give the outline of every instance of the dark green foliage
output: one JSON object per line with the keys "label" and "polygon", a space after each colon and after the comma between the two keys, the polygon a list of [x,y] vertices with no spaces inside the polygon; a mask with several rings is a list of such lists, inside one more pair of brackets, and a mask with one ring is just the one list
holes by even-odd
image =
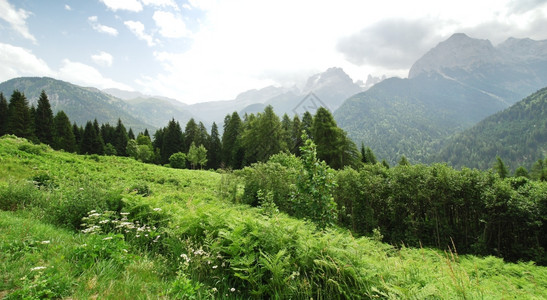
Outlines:
{"label": "dark green foliage", "polygon": [[292,121],[292,129],[290,134],[291,138],[290,144],[287,145],[290,152],[296,155],[296,156],[300,156],[300,149],[303,145],[302,134],[302,124],[298,115],[295,115]]}
{"label": "dark green foliage", "polygon": [[91,121],[88,121],[85,127],[84,131],[82,135],[82,139],[80,147],[80,154],[96,154],[100,155],[104,154],[104,145],[101,136],[97,133],[96,128]]}
{"label": "dark green foliage", "polygon": [[339,171],[337,175],[338,186],[334,193],[340,214],[338,219],[340,224],[360,234],[372,235],[373,229],[378,228],[383,235],[385,241],[395,244],[403,243],[408,246],[430,246],[446,249],[455,246],[459,253],[489,254],[501,256],[508,260],[530,259],[542,264],[546,263],[544,231],[545,218],[542,212],[546,211],[547,187],[546,183],[530,181],[523,177],[502,180],[496,173],[465,169],[458,171],[444,165],[404,165],[389,169],[376,165],[364,165],[358,172],[350,169]]}
{"label": "dark green foliage", "polygon": [[508,169],[507,168],[502,160],[498,155],[496,158],[496,162],[493,167],[494,171],[503,179],[507,177],[509,173]]}
{"label": "dark green foliage", "polygon": [[9,113],[8,104],[6,99],[3,94],[3,93],[0,92],[0,137],[8,132],[8,117]]}
{"label": "dark green foliage", "polygon": [[544,88],[518,102],[512,106],[485,119],[473,127],[450,139],[444,148],[437,155],[433,155],[432,161],[445,161],[458,168],[465,166],[470,168],[489,169],[496,161],[496,156],[503,157],[508,169],[514,170],[519,166],[530,168],[538,158],[545,158],[544,150],[547,146],[547,88]]}
{"label": "dark green foliage", "polygon": [[528,178],[529,176],[529,174],[526,168],[522,166],[521,166],[517,168],[514,173],[514,177],[523,177]]}
{"label": "dark green foliage", "polygon": [[309,111],[305,111],[302,117],[301,128],[302,131],[306,132],[307,136],[311,138],[313,138],[313,124],[314,120],[312,115]]}
{"label": "dark green foliage", "polygon": [[547,181],[547,157],[544,161],[540,159],[536,161],[532,167],[530,174],[531,178],[536,180],[543,181]]}
{"label": "dark green foliage", "polygon": [[241,136],[242,144],[245,150],[245,166],[258,161],[263,162],[268,160],[271,155],[276,154],[286,149],[286,144],[284,144],[284,133],[281,122],[278,117],[274,112],[272,106],[267,106],[262,113],[258,113],[256,116],[252,114],[250,115],[244,125],[244,130]]}
{"label": "dark green foliage", "polygon": [[222,137],[222,160],[226,168],[237,169],[241,168],[242,165],[244,152],[242,148],[241,143],[240,136],[243,130],[243,127],[241,119],[237,113],[238,112],[233,112],[232,115],[227,115],[224,120],[224,129]]}
{"label": "dark green foliage", "polygon": [[128,132],[127,134],[129,139],[136,139],[135,135],[131,127],[130,127]]}
{"label": "dark green foliage", "polygon": [[81,153],[80,149],[81,149],[82,138],[83,136],[83,131],[84,131],[82,127],[77,125],[76,123],[73,123],[72,130],[75,138],[76,144],[76,151],[77,153]]}
{"label": "dark green foliage", "polygon": [[127,143],[129,139],[128,134],[125,127],[122,122],[119,118],[114,133],[113,141],[112,145],[115,147],[117,155],[120,156],[127,156],[126,149]]}
{"label": "dark green foliage", "polygon": [[347,165],[355,165],[356,161],[358,158],[358,153],[354,143],[347,138],[345,134],[337,125],[332,115],[327,109],[320,107],[317,111],[314,117],[311,130],[314,142],[317,146],[317,155],[320,160],[324,160],[327,164],[333,168],[338,169],[342,168]]}
{"label": "dark green foliage", "polygon": [[27,99],[26,99],[25,95],[17,90],[15,90],[10,98],[10,102],[8,108],[8,133],[16,135],[16,136],[31,139],[33,135],[33,128],[31,127],[32,121]]}
{"label": "dark green foliage", "polygon": [[184,132],[184,146],[181,151],[185,153],[187,153],[192,143],[201,144],[204,142],[200,140],[199,129],[199,128],[197,124],[193,118],[187,122]]}
{"label": "dark green foliage", "polygon": [[54,132],[54,126],[53,113],[47,96],[45,92],[46,91],[42,91],[39,98],[38,103],[36,110],[35,121],[35,134],[39,141],[46,144],[51,145],[53,144]]}
{"label": "dark green foliage", "polygon": [[178,152],[182,152],[184,145],[184,140],[182,131],[179,122],[172,119],[162,133],[161,156],[161,163],[164,164],[168,163],[169,157],[173,154]]}
{"label": "dark green foliage", "polygon": [[406,156],[403,155],[399,161],[398,165],[401,166],[409,166],[410,164],[406,157]]}
{"label": "dark green foliage", "polygon": [[366,147],[365,148],[364,143],[362,143],[360,153],[361,151],[361,162],[365,163],[366,164],[376,164],[377,162],[377,160],[371,148],[370,147]]}
{"label": "dark green foliage", "polygon": [[63,111],[59,111],[55,116],[53,121],[54,125],[54,129],[55,134],[53,138],[53,142],[51,146],[57,150],[62,149],[68,152],[76,152],[76,140],[75,136],[73,132],[73,128],[70,123],[68,116]]}
{"label": "dark green foliage", "polygon": [[211,129],[211,133],[209,139],[209,143],[208,141],[209,146],[207,154],[208,154],[208,168],[213,169],[218,169],[221,163],[222,147],[219,134],[217,125],[213,122]]}

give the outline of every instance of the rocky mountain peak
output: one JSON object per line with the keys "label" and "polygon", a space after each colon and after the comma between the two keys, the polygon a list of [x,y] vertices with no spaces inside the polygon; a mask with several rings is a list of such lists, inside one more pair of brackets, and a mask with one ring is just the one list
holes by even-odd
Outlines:
{"label": "rocky mountain peak", "polygon": [[409,71],[409,78],[413,78],[420,74],[435,71],[439,72],[445,68],[456,68],[469,69],[473,66],[479,64],[496,62],[499,58],[498,52],[489,40],[475,39],[470,37],[463,33],[456,33],[446,40],[440,43],[435,47],[429,51],[416,62]]}

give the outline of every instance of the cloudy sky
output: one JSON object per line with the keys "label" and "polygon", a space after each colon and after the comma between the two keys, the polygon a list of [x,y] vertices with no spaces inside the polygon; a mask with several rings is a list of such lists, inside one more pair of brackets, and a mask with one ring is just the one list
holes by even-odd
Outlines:
{"label": "cloudy sky", "polygon": [[387,0],[363,1],[279,0],[271,1],[251,0],[47,0],[0,0],[0,82],[19,76],[49,76],[81,85],[102,88],[112,87],[174,98],[187,103],[233,99],[237,94],[246,90],[271,85],[291,86],[299,83],[309,76],[335,66],[341,67],[355,80],[366,80],[368,74],[406,77],[411,64],[429,49],[456,32],[463,32],[474,38],[489,39],[494,45],[511,36],[519,38],[528,37],[538,40],[547,39],[547,0],[466,0],[450,1],[428,0],[399,1]]}

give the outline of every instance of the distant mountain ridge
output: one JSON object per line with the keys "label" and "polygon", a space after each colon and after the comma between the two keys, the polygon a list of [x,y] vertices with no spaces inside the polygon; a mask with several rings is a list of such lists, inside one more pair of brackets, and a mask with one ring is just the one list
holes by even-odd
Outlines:
{"label": "distant mountain ridge", "polygon": [[535,91],[547,85],[547,42],[527,39],[509,39],[495,48],[488,40],[473,39],[464,34],[455,34],[429,51],[411,67],[408,79],[387,79],[369,89],[350,98],[335,112],[334,116],[340,127],[347,131],[349,136],[357,143],[363,142],[372,148],[379,158],[384,158],[391,163],[396,163],[403,154],[412,162],[425,162],[430,154],[439,151],[448,137],[472,126],[486,117],[506,108]]}

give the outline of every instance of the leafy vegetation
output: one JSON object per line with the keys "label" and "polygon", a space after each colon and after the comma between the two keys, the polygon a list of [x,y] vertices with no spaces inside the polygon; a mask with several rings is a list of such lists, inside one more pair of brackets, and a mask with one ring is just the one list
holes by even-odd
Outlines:
{"label": "leafy vegetation", "polygon": [[[222,195],[232,195],[237,203],[244,199],[245,186],[238,180],[225,180],[233,175],[202,171],[180,170],[140,163],[130,158],[107,156],[79,155],[54,151],[46,146],[32,144],[23,139],[5,136],[0,139],[0,229],[0,295],[9,299],[74,298],[164,298],[213,299],[284,298],[302,299],[317,298],[503,298],[538,299],[547,293],[547,274],[545,269],[530,262],[513,264],[494,257],[479,258],[424,248],[396,248],[378,241],[386,232],[375,231],[374,239],[364,237],[356,238],[346,230],[331,226],[322,231],[313,223],[292,218],[271,208],[276,195],[265,190],[260,196],[260,209],[222,200]],[[298,157],[288,155],[276,155],[266,165],[289,169],[306,168]]]}

